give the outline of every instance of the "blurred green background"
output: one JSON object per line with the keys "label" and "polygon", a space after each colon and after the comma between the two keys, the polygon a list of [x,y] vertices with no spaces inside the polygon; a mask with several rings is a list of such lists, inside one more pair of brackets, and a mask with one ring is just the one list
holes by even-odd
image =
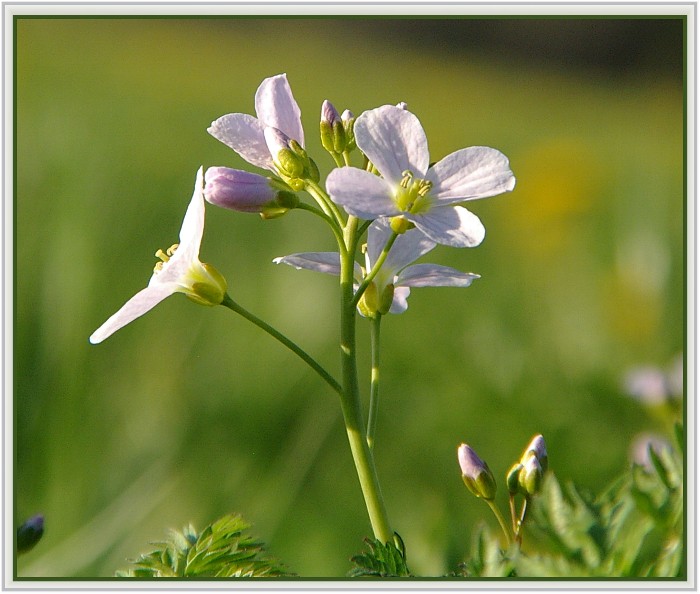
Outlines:
{"label": "blurred green background", "polygon": [[[326,174],[332,164],[318,142],[318,119],[323,99],[354,112],[406,100],[426,130],[433,161],[467,145],[495,146],[509,157],[518,181],[515,192],[470,204],[488,229],[485,242],[475,250],[435,249],[426,260],[481,274],[470,289],[414,289],[406,314],[386,317],[383,327],[383,377],[376,460],[393,527],[404,537],[414,574],[441,576],[468,554],[472,528],[481,517],[496,526],[485,505],[471,497],[460,481],[455,447],[466,440],[501,477],[534,433],[544,433],[555,474],[596,492],[627,467],[630,442],[639,431],[664,431],[664,422],[623,393],[623,377],[635,365],[668,366],[684,347],[683,20],[514,19],[449,20],[20,18],[16,23],[16,277],[14,338],[16,518],[45,513],[47,534],[37,547],[18,561],[18,576],[108,577],[167,533],[192,521],[198,528],[231,510],[243,513],[273,554],[302,576],[343,576],[370,530],[335,397],[313,373],[268,336],[224,308],[204,309],[177,294],[97,347],[88,344],[88,335],[149,280],[156,250],[174,243],[199,165],[253,168],[205,132],[211,121],[228,112],[252,113],[254,92],[263,78],[286,71],[301,108],[310,153]],[[337,374],[337,287],[331,277],[271,264],[276,255],[335,248],[328,229],[301,211],[274,221],[209,207],[201,257],[226,275],[233,298],[293,338]],[[368,385],[366,322],[360,319],[361,380]]]}

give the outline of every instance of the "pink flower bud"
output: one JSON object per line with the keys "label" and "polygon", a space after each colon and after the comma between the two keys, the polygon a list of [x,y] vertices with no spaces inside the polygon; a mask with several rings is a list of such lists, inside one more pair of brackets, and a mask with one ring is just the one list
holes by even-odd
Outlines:
{"label": "pink flower bud", "polygon": [[266,205],[275,200],[276,192],[271,185],[268,178],[249,172],[222,167],[210,167],[205,174],[205,184],[204,193],[206,200],[212,204],[237,211],[258,213],[262,211]]}

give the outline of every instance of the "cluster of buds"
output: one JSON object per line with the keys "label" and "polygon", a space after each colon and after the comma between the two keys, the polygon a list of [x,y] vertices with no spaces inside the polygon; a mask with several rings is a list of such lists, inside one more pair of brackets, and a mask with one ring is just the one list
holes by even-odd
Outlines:
{"label": "cluster of buds", "polygon": [[276,168],[280,175],[295,192],[305,189],[307,179],[316,183],[320,181],[320,172],[315,162],[308,155],[306,151],[299,142],[291,138],[277,128],[269,127],[264,130],[264,137]]}
{"label": "cluster of buds", "polygon": [[519,461],[512,465],[505,478],[509,493],[512,495],[519,493],[527,497],[535,495],[539,490],[542,482],[542,478],[548,467],[548,457],[545,442],[542,434],[537,434],[531,441],[526,448]]}
{"label": "cluster of buds", "polygon": [[[473,495],[484,500],[494,513],[499,522],[508,542],[515,542],[519,545],[522,539],[521,530],[525,520],[528,500],[540,490],[543,476],[548,467],[548,455],[543,435],[537,434],[529,443],[518,462],[513,465],[506,475],[506,483],[509,494],[512,528],[508,528],[500,511],[495,503],[496,483],[493,475],[488,466],[469,445],[462,443],[458,448],[458,459],[464,484]],[[524,502],[520,513],[516,514],[515,497],[518,493],[524,496]]]}

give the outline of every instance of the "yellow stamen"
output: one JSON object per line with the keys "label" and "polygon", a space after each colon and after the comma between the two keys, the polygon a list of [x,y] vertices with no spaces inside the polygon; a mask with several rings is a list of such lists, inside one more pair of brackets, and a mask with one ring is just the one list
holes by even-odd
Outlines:
{"label": "yellow stamen", "polygon": [[158,249],[154,255],[162,261],[157,262],[154,268],[154,272],[159,272],[162,270],[164,263],[168,262],[175,252],[179,245],[180,244],[173,244],[164,252],[162,249]]}

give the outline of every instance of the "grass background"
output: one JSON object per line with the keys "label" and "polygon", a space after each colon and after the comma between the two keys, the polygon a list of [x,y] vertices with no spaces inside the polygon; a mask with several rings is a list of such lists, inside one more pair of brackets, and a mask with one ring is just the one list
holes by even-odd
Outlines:
{"label": "grass background", "polygon": [[[462,146],[491,145],[507,154],[518,181],[514,192],[470,205],[488,228],[485,243],[472,250],[434,249],[428,260],[482,275],[469,289],[415,289],[406,314],[386,317],[383,327],[383,377],[376,460],[393,527],[403,536],[415,574],[444,575],[466,556],[474,522],[491,516],[462,486],[454,450],[467,440],[501,477],[533,434],[543,432],[550,451],[550,465],[560,478],[597,491],[628,466],[630,442],[639,431],[666,429],[663,419],[646,411],[620,388],[627,369],[644,364],[666,368],[684,347],[683,22],[679,20],[502,19],[448,20],[23,18],[16,21],[15,374],[15,502],[17,521],[39,512],[46,514],[46,537],[17,563],[19,577],[108,577],[173,527],[203,525],[232,510],[243,514],[277,557],[302,576],[343,576],[370,531],[342,425],[338,402],[319,379],[276,342],[224,308],[203,309],[177,294],[99,346],[88,345],[87,336],[150,278],[155,250],[174,243],[199,165],[251,168],[205,131],[211,121],[228,112],[252,113],[254,92],[263,78],[286,71],[302,113],[309,151],[326,174],[332,163],[318,143],[317,124],[323,99],[354,112],[404,100],[424,124],[433,162]],[[209,207],[201,257],[225,274],[234,298],[288,335],[337,372],[337,290],[332,278],[271,264],[276,255],[334,249],[326,228],[300,211],[274,221]],[[366,326],[360,320],[361,372],[368,383]]]}

